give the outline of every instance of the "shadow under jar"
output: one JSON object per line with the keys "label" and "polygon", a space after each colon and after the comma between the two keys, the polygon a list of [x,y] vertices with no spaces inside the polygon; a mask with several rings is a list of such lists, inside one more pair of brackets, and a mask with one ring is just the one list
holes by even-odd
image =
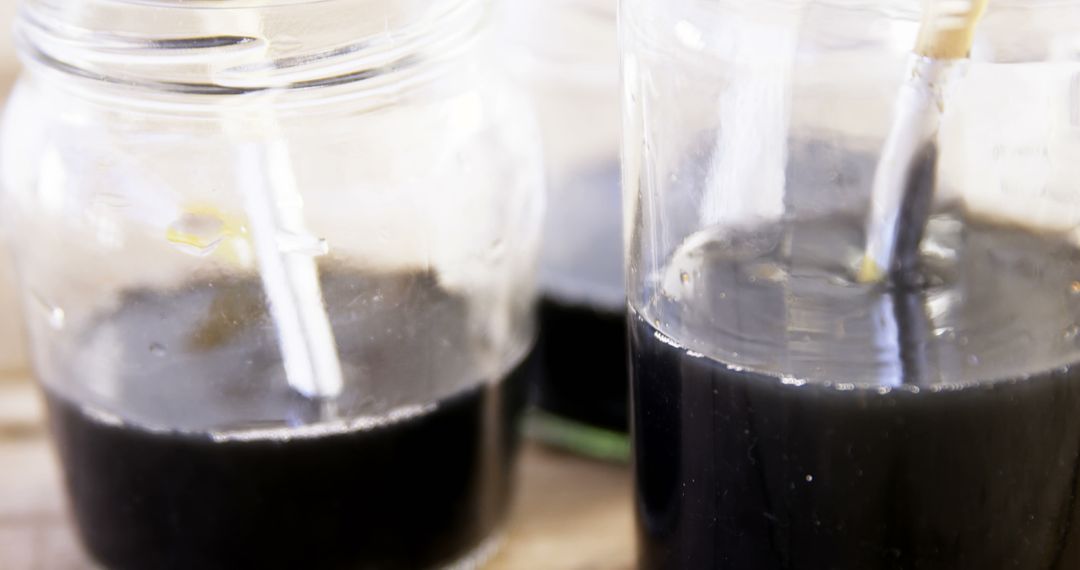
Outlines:
{"label": "shadow under jar", "polygon": [[919,32],[920,2],[625,1],[621,4],[624,90],[624,196],[630,228],[627,251],[637,523],[640,568],[823,569],[1067,569],[1080,567],[1080,249],[1074,228],[1080,220],[1080,167],[1073,158],[1080,149],[1080,54],[1076,50],[1080,2],[992,2],[977,31],[971,57],[947,89],[930,177],[933,199],[913,274],[875,284],[856,279],[865,252],[874,177]]}
{"label": "shadow under jar", "polygon": [[534,342],[534,287],[542,197],[542,173],[532,117],[491,61],[490,4],[483,0],[142,2],[26,0],[16,28],[25,69],[8,106],[3,137],[4,212],[12,237],[35,374],[43,389],[75,521],[88,553],[107,568],[422,568],[479,562],[492,553],[506,515]]}

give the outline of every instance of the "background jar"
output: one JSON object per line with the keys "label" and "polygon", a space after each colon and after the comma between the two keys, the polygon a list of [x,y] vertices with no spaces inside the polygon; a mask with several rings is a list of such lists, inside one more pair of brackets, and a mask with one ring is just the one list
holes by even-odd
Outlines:
{"label": "background jar", "polygon": [[[0,375],[0,379],[24,380],[28,374],[22,323],[16,297],[14,278],[10,264],[10,257],[4,244],[3,229],[0,225],[0,318]],[[10,33],[5,30],[0,35],[3,44],[0,48],[0,84],[5,95],[9,90],[19,70],[11,41]],[[15,9],[15,2],[0,6],[0,21],[11,23]],[[7,418],[0,417],[0,423]]]}
{"label": "background jar", "polygon": [[619,184],[619,140],[620,124],[615,0],[560,0],[552,2],[513,0],[504,3],[502,23],[506,55],[516,81],[529,92],[540,115],[546,166],[548,204],[540,266],[541,293],[540,324],[544,370],[533,393],[540,412],[531,430],[544,440],[594,455],[620,459],[628,456],[626,367],[621,208]]}

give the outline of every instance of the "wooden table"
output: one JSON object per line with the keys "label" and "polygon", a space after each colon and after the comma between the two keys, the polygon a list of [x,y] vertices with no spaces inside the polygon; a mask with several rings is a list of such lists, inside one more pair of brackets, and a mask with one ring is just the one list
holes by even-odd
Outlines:
{"label": "wooden table", "polygon": [[[626,467],[582,459],[530,444],[524,453],[518,497],[504,546],[486,570],[620,570],[632,568],[634,555],[631,527],[630,477]],[[82,570],[92,568],[80,550],[67,519],[58,470],[44,430],[36,392],[28,381],[0,380],[0,570]]]}

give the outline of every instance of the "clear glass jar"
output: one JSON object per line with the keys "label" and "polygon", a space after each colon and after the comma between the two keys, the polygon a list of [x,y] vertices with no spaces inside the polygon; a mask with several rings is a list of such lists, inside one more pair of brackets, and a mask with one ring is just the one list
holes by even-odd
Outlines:
{"label": "clear glass jar", "polygon": [[[911,69],[938,63],[913,56],[925,3],[903,1],[621,0],[624,86],[624,167],[637,505],[641,568],[1073,568],[1079,563],[1080,387],[1080,191],[1080,1],[992,1],[976,29],[969,61],[960,59],[930,86]],[[918,230],[913,271],[876,282],[858,279],[874,226],[875,178],[909,101],[900,95],[918,83],[936,95],[921,117],[940,120],[931,144],[911,162],[908,192],[929,192],[929,218],[901,215],[900,231]]]}
{"label": "clear glass jar", "polygon": [[622,458],[628,456],[627,413],[625,297],[623,285],[621,203],[619,180],[619,87],[615,0],[512,0],[504,3],[503,34],[515,77],[532,96],[541,118],[548,186],[548,206],[540,265],[541,292],[540,329],[544,369],[534,392],[540,412],[532,430],[542,439],[595,455]]}
{"label": "clear glass jar", "polygon": [[46,395],[52,428],[82,540],[96,560],[111,568],[179,567],[410,568],[438,566],[485,556],[505,516],[534,331],[534,286],[543,190],[535,121],[493,57],[489,2],[482,0],[242,0],[218,1],[26,0],[16,33],[26,68],[7,109],[3,149],[6,221],[13,237],[34,368]]}

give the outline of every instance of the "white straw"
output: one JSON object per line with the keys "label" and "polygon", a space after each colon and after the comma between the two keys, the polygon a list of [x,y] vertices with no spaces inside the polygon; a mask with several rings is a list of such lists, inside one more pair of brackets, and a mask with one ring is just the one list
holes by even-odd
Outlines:
{"label": "white straw", "polygon": [[961,66],[956,63],[967,59],[972,45],[975,29],[986,8],[988,0],[924,0],[923,19],[908,76],[898,96],[893,124],[881,154],[873,182],[871,211],[867,223],[867,242],[864,256],[858,270],[859,281],[870,282],[882,280],[893,270],[897,255],[897,237],[901,227],[924,224],[925,220],[903,219],[905,215],[914,215],[902,206],[909,192],[932,192],[933,188],[910,188],[909,178],[917,161],[927,159],[920,151],[937,140],[939,123],[946,103],[944,95],[948,84]]}
{"label": "white straw", "polygon": [[267,110],[264,125],[270,132],[268,138],[257,143],[241,141],[237,150],[237,182],[243,196],[251,234],[263,284],[268,297],[271,315],[276,328],[288,383],[295,390],[307,398],[331,398],[340,394],[343,386],[342,373],[335,340],[322,294],[315,257],[325,253],[325,245],[305,228],[302,198],[297,187],[288,146],[271,112]]}
{"label": "white straw", "polygon": [[[321,288],[316,258],[328,252],[326,244],[307,229],[304,214],[304,205],[293,168],[292,154],[275,105],[276,96],[288,85],[274,77],[275,66],[256,65],[246,69],[245,64],[261,64],[272,57],[270,37],[259,43],[261,49],[247,50],[212,71],[215,81],[224,85],[244,86],[254,83],[271,88],[239,97],[229,97],[230,105],[225,110],[227,127],[235,130],[236,185],[242,195],[249,232],[277,336],[287,381],[294,391],[307,398],[333,399],[343,390],[343,378],[337,346]],[[261,37],[276,25],[263,20],[266,11],[238,13],[236,24],[255,37]],[[238,68],[242,83],[234,85]]]}
{"label": "white straw", "polygon": [[909,67],[908,78],[898,95],[892,126],[881,153],[874,177],[871,211],[867,226],[867,240],[863,265],[860,269],[862,280],[878,280],[892,267],[901,224],[912,220],[901,220],[905,195],[908,190],[908,179],[916,161],[925,159],[921,153],[928,143],[936,139],[940,122],[942,99],[940,87],[949,74],[952,63],[914,55]]}

